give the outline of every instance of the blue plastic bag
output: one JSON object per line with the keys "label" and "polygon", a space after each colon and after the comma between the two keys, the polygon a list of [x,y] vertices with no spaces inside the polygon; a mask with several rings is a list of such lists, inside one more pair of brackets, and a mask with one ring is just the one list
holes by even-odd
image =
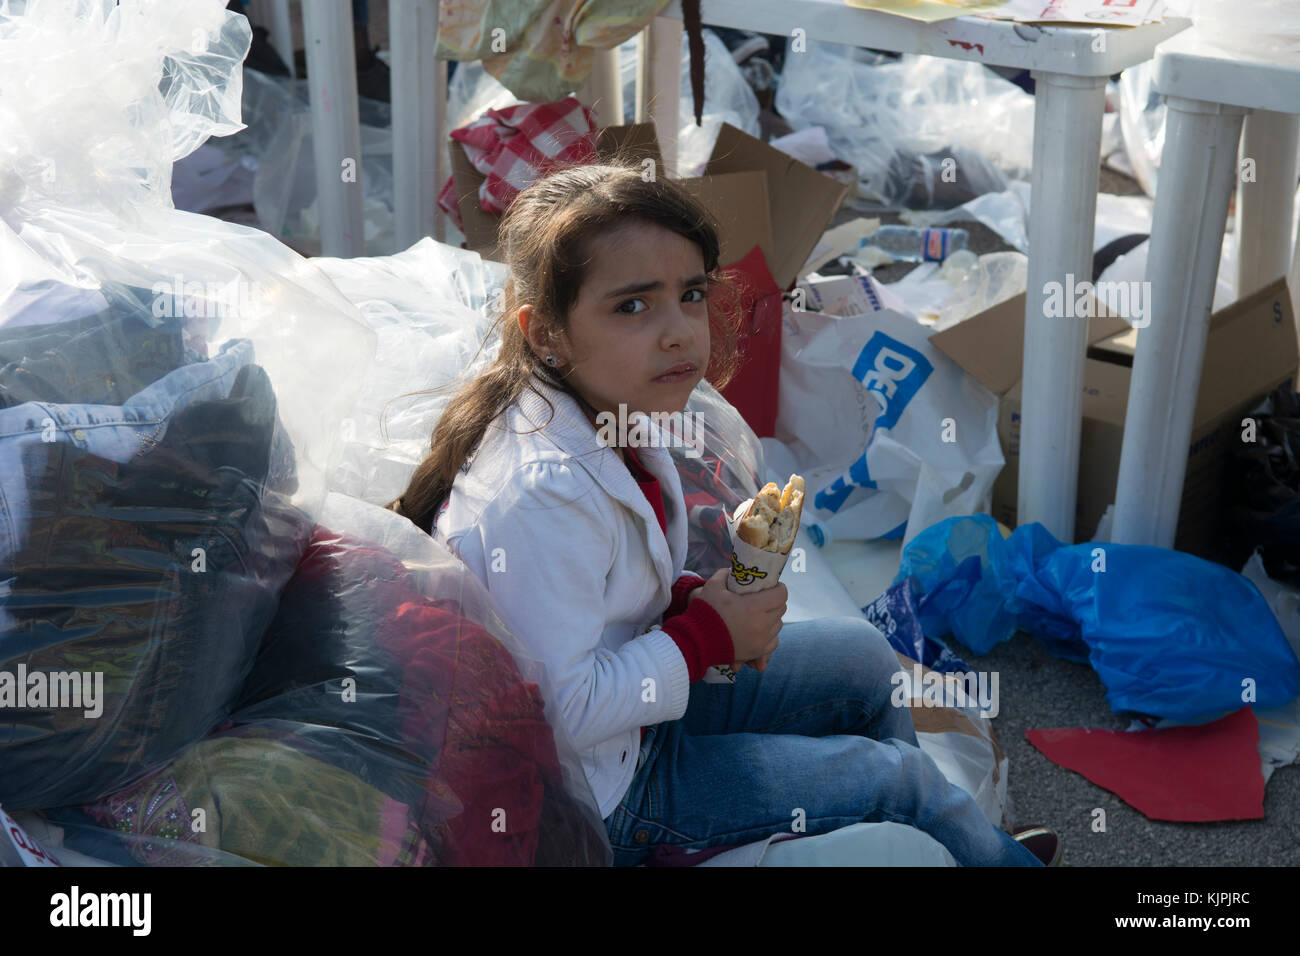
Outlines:
{"label": "blue plastic bag", "polygon": [[942,642],[926,636],[922,628],[912,581],[904,581],[893,585],[862,610],[866,619],[877,627],[896,651],[914,659],[930,669],[943,673],[968,671],[969,667]]}
{"label": "blue plastic bag", "polygon": [[992,517],[977,515],[946,520],[925,530],[905,548],[895,584],[911,579],[923,632],[933,639],[951,634],[980,655],[1021,629],[1037,637],[1056,657],[1090,662],[1107,688],[1107,702],[1115,713],[1131,712],[1190,722],[1215,718],[1249,704],[1270,708],[1292,701],[1300,690],[1300,665],[1265,600],[1252,583],[1233,570],[1181,552],[1152,547],[1096,543],[1064,546],[1039,524],[1023,525],[1005,540]]}

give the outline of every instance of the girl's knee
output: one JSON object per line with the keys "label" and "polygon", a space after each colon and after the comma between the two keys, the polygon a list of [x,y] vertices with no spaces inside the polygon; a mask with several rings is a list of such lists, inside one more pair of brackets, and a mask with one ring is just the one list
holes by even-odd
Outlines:
{"label": "girl's knee", "polygon": [[891,670],[902,669],[893,647],[876,626],[864,618],[846,618],[836,620],[839,629],[851,647],[854,654],[870,661],[881,668]]}
{"label": "girl's knee", "polygon": [[835,669],[852,683],[860,686],[873,685],[886,680],[894,673],[903,669],[891,645],[876,627],[864,619],[844,617],[824,620],[826,643],[820,651],[835,661]]}

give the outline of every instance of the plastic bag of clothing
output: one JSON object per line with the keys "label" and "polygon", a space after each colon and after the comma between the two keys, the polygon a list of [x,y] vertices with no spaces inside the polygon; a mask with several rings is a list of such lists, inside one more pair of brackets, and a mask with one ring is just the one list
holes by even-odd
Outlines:
{"label": "plastic bag of clothing", "polygon": [[[0,545],[0,667],[0,691],[27,707],[2,709],[0,802],[15,810],[81,802],[106,795],[201,737],[228,713],[279,596],[306,545],[338,437],[332,422],[352,403],[348,372],[373,354],[373,337],[334,288],[270,235],[171,209],[168,177],[174,160],[198,147],[205,135],[238,129],[240,61],[249,41],[247,21],[216,4],[35,4],[0,15],[0,183],[0,486],[6,519]],[[346,351],[319,348],[322,331]]]}
{"label": "plastic bag of clothing", "polygon": [[[398,516],[347,496],[327,496],[379,337],[324,273],[264,232],[172,210],[166,181],[173,163],[214,133],[239,128],[239,62],[248,47],[248,23],[217,0],[83,2],[0,7],[0,512],[0,801],[8,810],[46,812],[87,854],[124,862],[608,862],[607,840],[575,751],[547,722],[547,683],[452,557]],[[444,278],[468,284],[471,265],[463,262]]]}
{"label": "plastic bag of clothing", "polygon": [[1247,704],[1276,707],[1293,699],[1300,688],[1300,665],[1259,589],[1235,571],[1184,553],[1155,547],[1089,543],[1065,547],[1039,524],[1021,525],[1005,540],[994,520],[985,514],[946,520],[920,533],[904,550],[896,583],[912,579],[922,596],[921,620],[925,634],[940,638],[950,633],[980,655],[1021,629],[1037,638],[1056,656],[1091,664],[1107,689],[1106,700],[1113,710],[1187,721],[1214,720]]}
{"label": "plastic bag of clothing", "polygon": [[813,125],[825,126],[835,154],[858,169],[860,196],[886,205],[919,208],[950,208],[982,194],[1006,189],[1004,174],[1027,179],[1032,160],[1033,97],[978,63],[908,55],[898,60],[868,64],[850,47],[809,40],[806,52],[788,47],[776,101],[777,110],[797,129]]}
{"label": "plastic bag of clothing", "polygon": [[93,803],[48,814],[55,823],[74,827],[64,839],[70,849],[108,860],[167,865],[226,861],[222,854],[269,865],[559,865],[608,863],[607,838],[594,806],[585,803],[560,758],[537,682],[526,677],[505,646],[510,639],[493,612],[486,592],[455,557],[398,515],[340,496],[332,496],[325,519],[370,528],[399,551],[423,556],[411,569],[385,546],[318,527],[281,599],[230,716],[219,728],[137,783]]}

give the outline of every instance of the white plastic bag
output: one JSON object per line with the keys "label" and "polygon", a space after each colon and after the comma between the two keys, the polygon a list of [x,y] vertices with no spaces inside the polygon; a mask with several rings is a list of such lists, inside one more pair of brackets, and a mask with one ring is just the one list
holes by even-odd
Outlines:
{"label": "white plastic bag", "polygon": [[[320,236],[317,209],[317,190],[308,81],[260,76],[249,70],[250,82],[281,87],[283,95],[267,92],[262,100],[271,115],[259,118],[259,130],[270,122],[275,130],[260,155],[254,181],[254,206],[263,229],[309,255],[320,254]],[[363,98],[359,100],[361,156],[358,176],[363,190],[363,223],[365,250],[374,256],[395,252],[391,109],[388,104]]]}
{"label": "white plastic bag", "polygon": [[929,332],[908,315],[887,309],[846,318],[787,309],[783,329],[781,387],[776,437],[792,450],[809,486],[803,521],[821,526],[835,539],[869,539],[905,535],[905,540],[945,517],[988,511],[993,481],[1004,462],[996,431],[997,397],[926,342]]}

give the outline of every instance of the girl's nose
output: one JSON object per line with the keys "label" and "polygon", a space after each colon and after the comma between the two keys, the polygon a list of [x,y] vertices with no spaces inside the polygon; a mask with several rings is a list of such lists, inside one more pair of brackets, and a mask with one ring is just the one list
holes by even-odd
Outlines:
{"label": "girl's nose", "polygon": [[662,337],[663,347],[668,348],[681,347],[689,344],[693,341],[694,331],[690,318],[680,303],[670,309],[670,314],[666,317]]}

